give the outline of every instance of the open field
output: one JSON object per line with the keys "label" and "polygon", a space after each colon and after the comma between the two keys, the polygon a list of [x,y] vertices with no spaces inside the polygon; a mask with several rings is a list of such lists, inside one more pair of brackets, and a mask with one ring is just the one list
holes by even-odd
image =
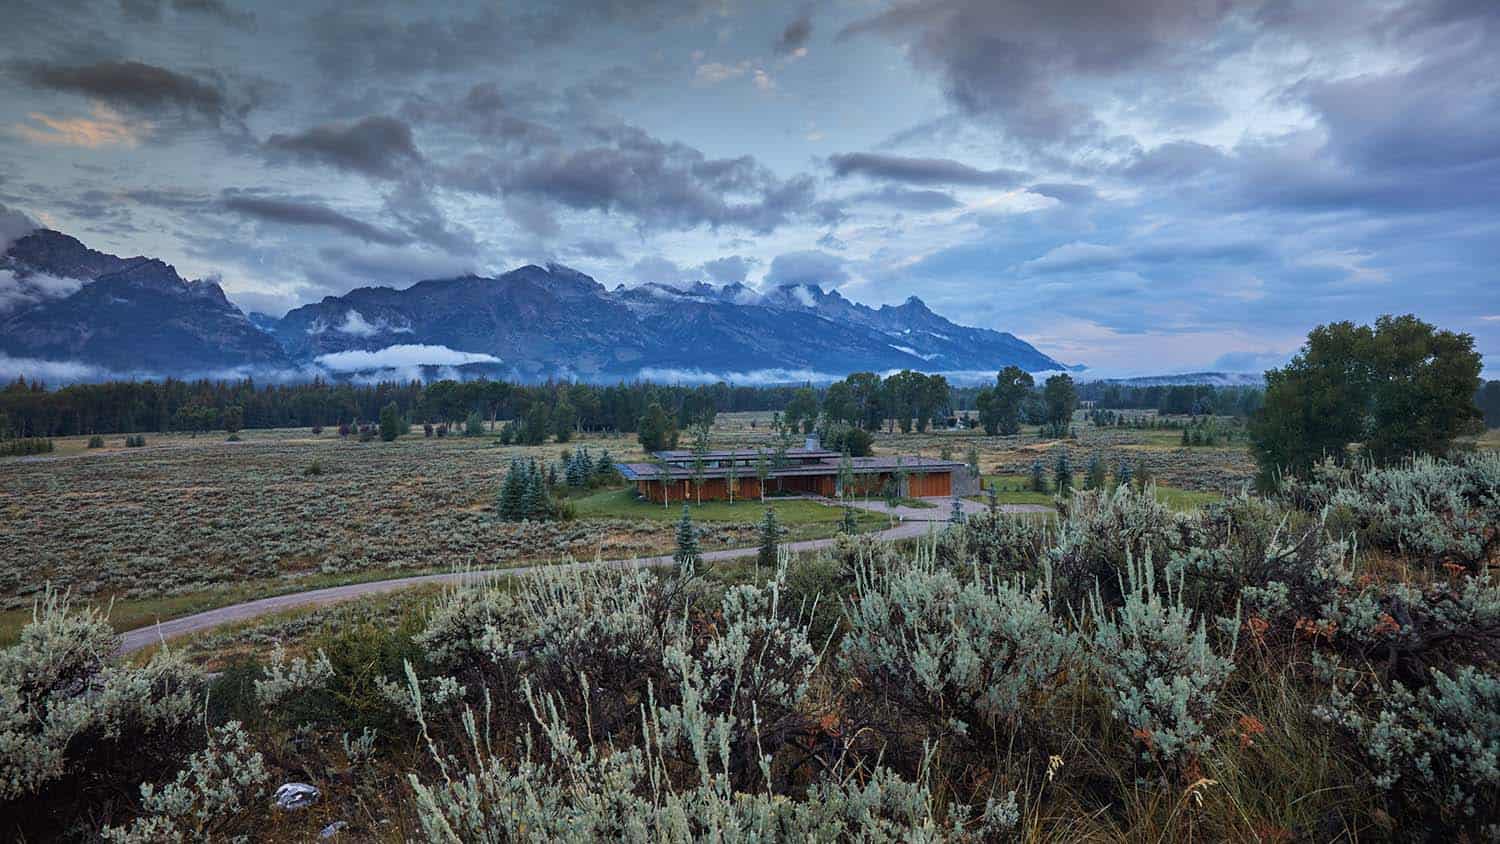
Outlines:
{"label": "open field", "polygon": [[[574,495],[575,521],[511,524],[496,519],[492,501],[512,455],[554,460],[567,448],[608,449],[618,461],[643,457],[634,437],[585,435],[566,445],[502,446],[494,436],[425,439],[417,433],[386,444],[296,430],[242,430],[239,442],[226,442],[221,435],[148,435],[144,448],[124,448],[123,437],[107,436],[105,449],[87,449],[84,437],[61,438],[50,456],[0,459],[0,641],[10,641],[29,616],[32,600],[49,584],[88,601],[113,602],[112,621],[119,630],[262,596],[405,574],[507,566],[564,559],[615,559],[669,551],[680,508],[639,503],[621,488]],[[1253,468],[1242,446],[1185,449],[1156,442],[1171,432],[1097,428],[1079,421],[1076,441],[1041,441],[1032,430],[1013,437],[987,437],[976,431],[878,434],[876,453],[964,457],[971,444],[979,447],[981,467],[1002,482],[1002,503],[1049,504],[1052,496],[1025,491],[1025,472],[1037,457],[1047,465],[1065,444],[1079,473],[1095,453],[1108,465],[1144,463],[1161,483],[1160,495],[1175,508],[1197,506],[1247,481]],[[705,549],[753,545],[762,505],[755,500],[694,506]],[[837,529],[841,511],[806,500],[770,500],[792,541],[829,536]],[[716,445],[769,445],[769,413],[721,414],[715,432]],[[859,520],[866,529],[886,523],[884,516],[861,512]]]}

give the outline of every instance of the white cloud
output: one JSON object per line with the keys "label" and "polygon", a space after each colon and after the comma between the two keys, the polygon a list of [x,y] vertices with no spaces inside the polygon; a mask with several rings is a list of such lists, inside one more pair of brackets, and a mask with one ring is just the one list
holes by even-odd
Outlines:
{"label": "white cloud", "polygon": [[465,352],[438,345],[414,344],[398,344],[375,350],[352,350],[321,355],[315,359],[319,365],[334,372],[358,372],[370,370],[422,366],[456,366],[475,363],[502,363],[501,359],[485,353]]}
{"label": "white cloud", "polygon": [[0,352],[0,377],[9,380],[21,377],[52,383],[66,383],[107,380],[116,374],[103,368],[76,361],[53,361],[31,358],[12,358]]}
{"label": "white cloud", "polygon": [[77,291],[86,283],[82,280],[58,277],[40,273],[36,273],[20,276],[10,270],[0,270],[0,314],[26,305],[35,304],[48,299],[63,298]]}
{"label": "white cloud", "polygon": [[846,374],[835,374],[802,369],[795,370],[774,368],[740,372],[710,372],[702,370],[655,367],[648,367],[640,370],[637,377],[643,380],[666,384],[708,384],[723,381],[727,383],[742,385],[812,383],[829,383],[843,379]]}

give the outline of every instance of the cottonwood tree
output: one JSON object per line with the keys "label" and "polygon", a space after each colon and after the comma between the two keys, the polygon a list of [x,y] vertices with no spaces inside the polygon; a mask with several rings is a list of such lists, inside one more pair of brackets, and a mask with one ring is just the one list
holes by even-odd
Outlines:
{"label": "cottonwood tree", "polygon": [[1282,472],[1300,476],[1325,455],[1339,461],[1348,459],[1355,444],[1361,457],[1380,465],[1416,454],[1443,455],[1456,437],[1478,428],[1482,416],[1474,401],[1480,383],[1481,359],[1471,335],[1440,330],[1412,315],[1380,316],[1373,327],[1341,322],[1319,326],[1309,333],[1306,344],[1286,367],[1267,371],[1264,405],[1250,425],[1250,438],[1262,486],[1271,486]]}
{"label": "cottonwood tree", "polygon": [[980,422],[988,435],[1013,435],[1020,431],[1023,403],[1035,385],[1033,377],[1016,366],[1008,366],[997,374],[995,387],[980,391],[976,400]]}

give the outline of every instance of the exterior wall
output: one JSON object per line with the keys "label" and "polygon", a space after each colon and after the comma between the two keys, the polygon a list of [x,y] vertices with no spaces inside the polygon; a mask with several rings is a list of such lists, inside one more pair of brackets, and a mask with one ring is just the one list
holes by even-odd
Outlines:
{"label": "exterior wall", "polygon": [[[670,483],[666,491],[668,501],[697,501],[700,493],[695,491],[691,480],[678,479]],[[705,501],[718,500],[727,500],[729,496],[729,483],[727,478],[711,478],[705,480],[701,490],[701,499]],[[748,478],[739,478],[736,485],[735,500],[759,499],[760,495],[758,480],[753,475]],[[663,503],[662,483],[652,480],[637,480],[637,488],[642,496],[653,502]]]}
{"label": "exterior wall", "polygon": [[952,495],[952,472],[944,471],[929,473],[923,475],[907,474],[907,496],[915,498],[921,497],[948,496]]}

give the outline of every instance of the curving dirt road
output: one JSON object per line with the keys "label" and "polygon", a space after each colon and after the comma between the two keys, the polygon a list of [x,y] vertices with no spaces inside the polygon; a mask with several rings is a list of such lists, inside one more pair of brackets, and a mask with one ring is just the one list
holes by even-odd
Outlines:
{"label": "curving dirt road", "polygon": [[[222,626],[296,608],[323,606],[430,584],[450,584],[523,574],[542,568],[553,568],[557,565],[537,565],[479,571],[423,575],[351,584],[273,596],[210,610],[124,632],[120,653],[129,653],[178,637],[204,632]],[[912,509],[899,524],[873,535],[889,540],[917,537],[927,533],[934,525],[946,522],[949,510],[941,506],[930,509]],[[558,565],[585,568],[612,565],[647,567],[667,566],[674,563],[670,555],[621,560],[580,562]],[[701,556],[707,561],[738,559],[758,554],[757,547],[705,551]],[[793,553],[831,547],[835,539],[826,538],[787,543],[782,546]],[[1009,512],[1047,511],[1051,508],[1034,505],[1005,505],[1001,508]]]}

